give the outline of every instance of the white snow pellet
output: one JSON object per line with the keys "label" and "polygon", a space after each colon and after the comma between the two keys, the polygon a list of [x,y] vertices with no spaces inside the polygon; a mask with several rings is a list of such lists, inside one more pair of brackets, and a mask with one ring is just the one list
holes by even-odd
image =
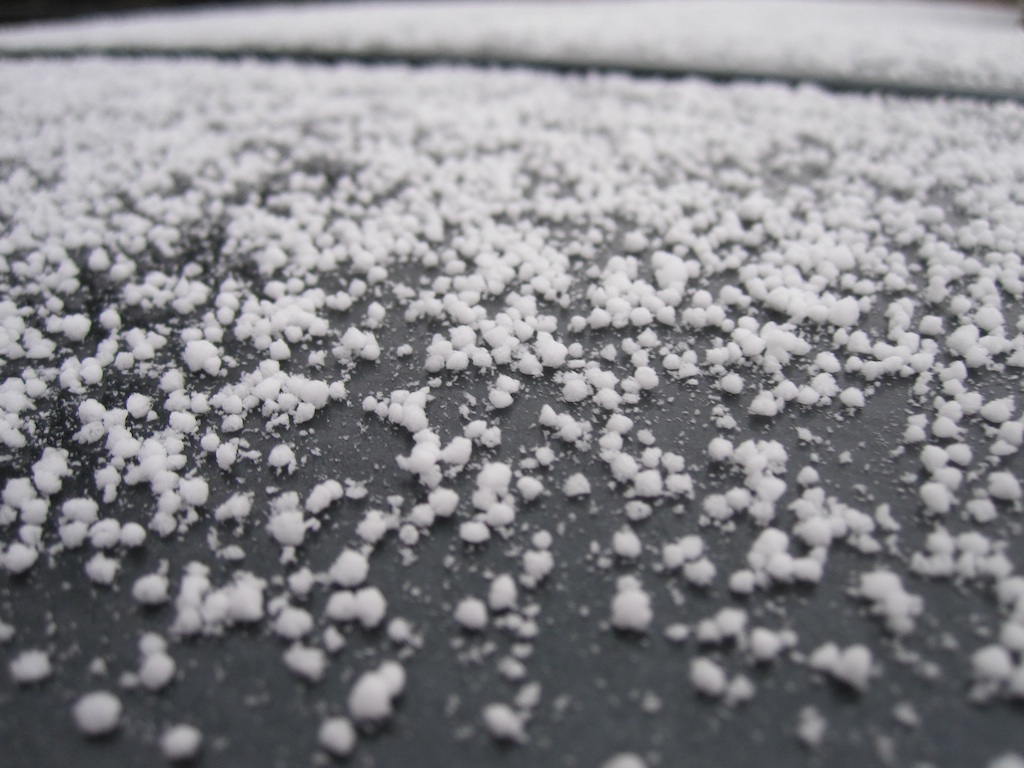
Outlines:
{"label": "white snow pellet", "polygon": [[568,354],[568,347],[554,339],[550,333],[546,332],[542,332],[537,335],[537,339],[535,343],[535,349],[542,365],[546,367],[556,368],[560,367],[564,364]]}
{"label": "white snow pellet", "polygon": [[139,670],[139,678],[145,688],[152,691],[157,691],[167,686],[174,678],[176,671],[176,665],[173,659],[163,651],[145,654]]}
{"label": "white snow pellet", "polygon": [[991,499],[972,499],[967,501],[964,506],[971,519],[980,524],[989,523],[997,518],[998,512],[995,505]]}
{"label": "white snow pellet", "polygon": [[860,316],[860,310],[857,300],[851,296],[847,296],[837,301],[829,308],[827,318],[830,323],[842,327],[851,327],[857,324]]}
{"label": "white snow pellet", "polygon": [[544,579],[550,574],[554,567],[554,559],[552,553],[548,551],[529,550],[524,553],[522,558],[524,571],[531,584],[535,585]]}
{"label": "white snow pellet", "polygon": [[144,605],[153,606],[163,604],[169,600],[169,583],[167,577],[162,574],[156,573],[143,576],[136,580],[132,588],[132,596],[138,602]]}
{"label": "white snow pellet", "polygon": [[695,561],[686,563],[683,567],[683,574],[685,579],[696,586],[705,587],[711,584],[717,574],[717,570],[713,563],[705,556]]}
{"label": "white snow pellet", "polygon": [[459,535],[462,541],[468,544],[480,544],[489,540],[491,535],[489,527],[483,521],[467,521],[459,525]]}
{"label": "white snow pellet", "polygon": [[487,730],[494,739],[501,741],[522,742],[526,740],[525,727],[525,718],[508,705],[501,703],[493,703],[484,707],[482,715]]}
{"label": "white snow pellet", "polygon": [[719,636],[726,638],[733,638],[738,636],[744,631],[747,621],[747,616],[746,611],[736,608],[727,607],[722,609],[715,615],[714,620]]}
{"label": "white snow pellet", "polygon": [[691,631],[687,625],[680,622],[676,622],[665,627],[664,631],[664,635],[670,642],[677,643],[681,643],[686,641],[690,637]]}
{"label": "white snow pellet", "polygon": [[243,520],[248,517],[251,511],[253,503],[253,498],[251,494],[236,493],[227,499],[214,510],[214,518],[218,521],[226,521],[230,520],[239,521]]}
{"label": "white snow pellet", "polygon": [[229,469],[236,461],[238,453],[238,447],[233,443],[222,443],[216,450],[215,455],[218,467],[224,470]]}
{"label": "white snow pellet", "polygon": [[335,757],[347,757],[355,748],[357,740],[357,733],[350,720],[346,717],[339,716],[325,719],[319,728],[317,738],[319,746]]}
{"label": "white snow pellet", "polygon": [[611,415],[606,424],[606,429],[610,432],[614,432],[623,435],[627,434],[633,427],[634,424],[632,420],[623,414],[616,414]]}
{"label": "white snow pellet", "polygon": [[436,488],[429,493],[428,503],[436,516],[440,517],[450,517],[455,511],[459,502],[459,495],[453,490],[446,488]]}
{"label": "white snow pellet", "polygon": [[808,466],[804,466],[799,472],[797,476],[797,482],[802,486],[810,486],[817,485],[820,481],[819,473],[814,467]]}
{"label": "white snow pellet", "polygon": [[455,619],[465,630],[479,632],[486,628],[488,621],[488,613],[487,606],[482,600],[470,597],[460,601],[456,607],[454,614]]}
{"label": "white snow pellet", "polygon": [[177,724],[164,731],[160,738],[160,748],[164,757],[171,762],[181,762],[194,759],[200,752],[202,745],[202,732],[194,726],[189,724]]}
{"label": "white snow pellet", "polygon": [[274,631],[281,637],[292,640],[296,640],[312,631],[314,624],[313,616],[306,610],[292,606],[286,606],[277,614],[273,626]]}
{"label": "white snow pellet", "polygon": [[725,671],[715,662],[707,657],[699,656],[692,660],[690,666],[690,681],[700,694],[713,698],[719,698],[726,693],[728,681]]}
{"label": "white snow pellet", "polygon": [[500,389],[492,389],[489,393],[488,398],[491,405],[497,410],[505,409],[511,406],[513,402],[513,397],[511,393]]}
{"label": "white snow pellet", "polygon": [[14,542],[7,547],[6,551],[0,554],[0,564],[10,572],[14,574],[20,574],[26,572],[35,564],[38,559],[39,554],[37,550],[20,542]]}
{"label": "white snow pellet", "polygon": [[120,699],[111,692],[101,690],[86,694],[77,700],[73,706],[72,713],[76,725],[80,732],[89,737],[99,737],[112,732],[119,727],[123,709]]}
{"label": "white snow pellet", "polygon": [[486,524],[492,528],[499,528],[511,525],[515,520],[515,510],[513,506],[499,502],[491,504],[483,514],[483,519]]}
{"label": "white snow pellet", "polygon": [[642,553],[642,545],[639,538],[631,528],[622,528],[614,534],[613,539],[612,548],[617,556],[626,559],[635,559]]}
{"label": "white snow pellet", "polygon": [[283,444],[279,444],[272,449],[268,455],[267,461],[271,467],[280,470],[286,470],[290,473],[294,471],[297,465],[297,461],[294,452],[290,446]]}
{"label": "white snow pellet", "polygon": [[63,483],[63,479],[72,473],[68,466],[68,451],[47,446],[43,450],[43,455],[32,467],[32,480],[43,496],[52,496],[60,492]]}
{"label": "white snow pellet", "polygon": [[330,578],[337,584],[343,587],[350,588],[358,586],[364,582],[369,572],[369,563],[366,557],[361,553],[351,549],[346,549],[338,557],[332,565],[329,571]]}
{"label": "white snow pellet", "polygon": [[892,572],[880,569],[861,575],[859,585],[860,596],[873,603],[872,611],[885,617],[887,629],[898,636],[908,634],[913,630],[916,618],[923,612],[923,600],[918,596],[906,592],[898,575]]}
{"label": "white snow pellet", "polygon": [[839,397],[841,403],[851,408],[862,408],[865,404],[865,399],[863,391],[854,387],[849,387],[840,392]]}
{"label": "white snow pellet", "polygon": [[995,424],[1001,424],[1008,421],[1012,417],[1014,409],[1014,399],[1010,397],[999,399],[986,402],[980,409],[979,414],[986,420]]}
{"label": "white snow pellet", "polygon": [[306,510],[313,514],[318,514],[328,508],[330,505],[344,497],[344,489],[340,482],[332,479],[323,482],[314,487],[307,498],[304,505]]}
{"label": "white snow pellet", "polygon": [[358,678],[350,691],[347,701],[349,711],[352,718],[358,722],[374,722],[388,719],[393,712],[391,691],[386,678],[377,671],[373,670],[365,673]]}
{"label": "white snow pellet", "polygon": [[708,455],[713,461],[720,462],[728,461],[732,459],[734,448],[733,443],[726,438],[716,437],[709,442],[708,449]]}
{"label": "white snow pellet", "polygon": [[480,471],[477,477],[477,484],[478,488],[487,489],[497,494],[506,494],[512,478],[512,470],[510,466],[506,464],[498,462],[487,462]]}
{"label": "white snow pellet", "polygon": [[766,662],[775,659],[785,646],[780,634],[763,627],[756,627],[751,632],[748,640],[751,654],[757,662]]}
{"label": "white snow pellet", "polygon": [[418,640],[411,623],[400,616],[389,621],[386,627],[386,633],[390,641],[396,644],[410,646],[416,644]]}
{"label": "white snow pellet", "polygon": [[813,668],[826,673],[837,680],[860,692],[866,690],[872,671],[872,654],[866,646],[858,644],[841,649],[833,643],[826,643],[814,651],[810,657],[810,663]]}
{"label": "white snow pellet", "polygon": [[121,545],[127,548],[137,548],[143,545],[147,535],[145,529],[139,524],[132,521],[121,526],[119,537],[119,541]]}
{"label": "white snow pellet", "polygon": [[306,646],[299,643],[293,643],[284,653],[282,658],[285,665],[292,673],[310,682],[317,682],[322,679],[327,665],[326,655],[322,649]]}
{"label": "white snow pellet", "polygon": [[104,518],[90,526],[88,535],[91,545],[97,549],[109,549],[117,546],[120,542],[120,523],[116,520],[109,518]]}
{"label": "white snow pellet", "polygon": [[745,675],[739,674],[729,681],[724,698],[727,705],[733,707],[740,705],[753,699],[756,693],[756,688],[752,680]]}
{"label": "white snow pellet", "polygon": [[796,728],[796,736],[808,747],[814,749],[820,746],[824,739],[828,725],[827,721],[817,708],[813,706],[806,706],[800,711]]}
{"label": "white snow pellet", "polygon": [[972,677],[979,683],[993,682],[998,684],[1008,679],[1014,670],[1014,662],[1008,650],[1000,645],[993,644],[981,648],[974,652],[971,658]]}
{"label": "white snow pellet", "polygon": [[296,547],[301,545],[304,541],[308,525],[303,513],[298,510],[282,510],[274,513],[267,522],[267,529],[271,536],[282,546]]}
{"label": "white snow pellet", "polygon": [[944,515],[948,513],[951,509],[954,501],[954,497],[950,490],[942,483],[933,481],[924,483],[919,490],[919,494],[927,509],[931,514]]}
{"label": "white snow pellet", "polygon": [[40,682],[48,678],[52,672],[52,667],[47,653],[40,650],[33,649],[23,651],[13,658],[9,665],[10,674],[14,682],[23,685],[28,685]]}
{"label": "white snow pellet", "polygon": [[221,369],[221,360],[217,347],[207,340],[200,339],[187,342],[183,353],[183,359],[190,371],[196,372],[201,370],[210,375],[216,375]]}
{"label": "white snow pellet", "polygon": [[77,314],[73,314],[62,317],[61,324],[61,332],[71,341],[82,341],[88,334],[91,327],[91,321],[85,315]]}
{"label": "white snow pellet", "polygon": [[636,369],[633,377],[641,389],[648,390],[656,388],[659,383],[659,379],[654,369],[648,366],[641,366]]}
{"label": "white snow pellet", "polygon": [[1005,471],[996,471],[990,473],[987,478],[987,489],[990,496],[996,499],[1004,501],[1019,501],[1024,497],[1020,482],[1011,472]]}
{"label": "white snow pellet", "polygon": [[469,462],[472,455],[473,445],[472,440],[467,437],[461,436],[457,436],[440,452],[439,458],[446,463],[457,466],[464,466]]}
{"label": "white snow pellet", "polygon": [[756,587],[756,576],[752,571],[744,569],[735,572],[731,574],[728,582],[730,591],[736,594],[751,594]]}
{"label": "white snow pellet", "polygon": [[404,668],[399,662],[392,660],[385,660],[378,667],[377,672],[383,680],[392,699],[399,697],[404,691],[406,683],[406,673]]}
{"label": "white snow pellet", "polygon": [[539,480],[532,477],[525,476],[518,479],[516,485],[517,489],[524,501],[532,501],[540,496],[544,491],[544,484]]}
{"label": "white snow pellet", "polygon": [[563,493],[570,498],[585,496],[591,494],[591,488],[589,480],[581,473],[576,473],[569,476],[565,481],[563,485]]}
{"label": "white snow pellet", "polygon": [[612,601],[611,608],[611,618],[612,626],[619,630],[646,634],[653,619],[653,612],[650,597],[633,577],[623,577],[619,582],[617,592]]}
{"label": "white snow pellet", "polygon": [[382,592],[376,587],[371,586],[358,590],[355,595],[355,614],[364,628],[371,629],[380,625],[387,613],[387,602]]}
{"label": "white snow pellet", "polygon": [[325,613],[331,620],[347,622],[357,618],[356,604],[354,592],[347,590],[343,590],[333,593],[329,598],[325,607]]}
{"label": "white snow pellet", "polygon": [[94,583],[106,586],[112,584],[120,567],[120,560],[107,557],[101,553],[97,553],[85,564],[85,571],[87,575]]}
{"label": "white snow pellet", "polygon": [[779,407],[774,396],[770,392],[762,391],[751,402],[749,408],[749,412],[754,415],[770,418],[776,416],[779,411]]}
{"label": "white snow pellet", "polygon": [[742,377],[734,371],[723,376],[719,381],[719,387],[725,392],[732,395],[737,395],[742,392],[744,385]]}
{"label": "white snow pellet", "polygon": [[515,579],[510,574],[500,574],[491,581],[488,594],[488,605],[490,610],[498,612],[513,609],[516,605],[518,597]]}
{"label": "white snow pellet", "polygon": [[126,407],[131,416],[136,419],[142,419],[150,413],[152,405],[152,398],[139,393],[134,393],[127,398]]}
{"label": "white snow pellet", "polygon": [[304,567],[288,576],[287,582],[289,590],[296,596],[302,598],[308,596],[316,583],[316,577],[310,569]]}

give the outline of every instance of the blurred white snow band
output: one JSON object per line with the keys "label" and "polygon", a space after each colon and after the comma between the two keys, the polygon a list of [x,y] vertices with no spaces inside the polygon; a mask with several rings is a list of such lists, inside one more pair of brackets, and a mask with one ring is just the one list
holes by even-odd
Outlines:
{"label": "blurred white snow band", "polygon": [[683,0],[519,2],[413,2],[298,5],[159,12],[0,29],[0,53],[126,51],[297,54],[328,56],[465,59],[570,66],[601,66],[662,71],[753,75],[1018,96],[1024,95],[1024,35],[1013,7],[952,2],[808,0]]}

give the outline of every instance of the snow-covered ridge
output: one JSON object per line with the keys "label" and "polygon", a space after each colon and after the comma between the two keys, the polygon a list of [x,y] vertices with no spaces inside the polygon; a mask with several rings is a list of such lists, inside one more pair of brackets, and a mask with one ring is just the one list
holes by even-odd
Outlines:
{"label": "snow-covered ridge", "polygon": [[482,2],[317,4],[159,13],[0,29],[0,52],[89,50],[299,53],[338,56],[445,57],[571,65],[597,65],[681,71],[796,77],[1024,95],[1024,40],[1013,8],[959,3],[780,0],[716,0],[619,2],[602,0],[544,2],[510,1]]}

